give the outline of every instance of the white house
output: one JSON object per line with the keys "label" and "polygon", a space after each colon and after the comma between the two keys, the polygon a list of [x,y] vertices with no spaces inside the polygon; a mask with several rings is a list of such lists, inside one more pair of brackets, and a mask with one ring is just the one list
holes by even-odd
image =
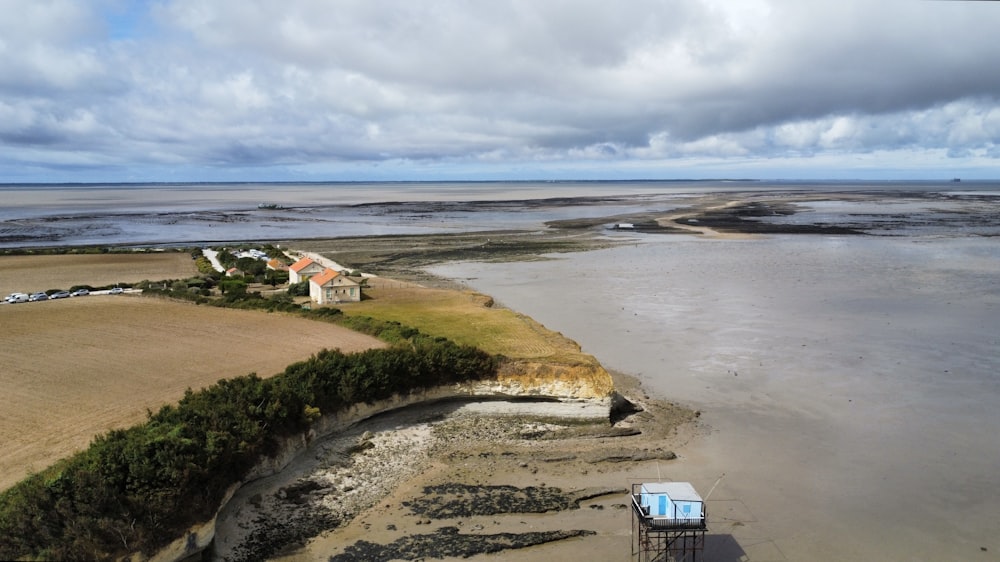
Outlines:
{"label": "white house", "polygon": [[669,520],[674,521],[682,525],[702,523],[705,517],[704,502],[689,482],[661,482],[659,483],[645,483],[641,484],[639,502],[646,516],[655,520]]}
{"label": "white house", "polygon": [[298,283],[307,280],[312,276],[323,272],[325,267],[308,257],[304,257],[293,264],[289,268],[289,283]]}
{"label": "white house", "polygon": [[323,272],[309,277],[309,293],[311,300],[319,304],[325,304],[343,302],[358,302],[361,298],[361,290],[359,284],[334,270],[327,268]]}

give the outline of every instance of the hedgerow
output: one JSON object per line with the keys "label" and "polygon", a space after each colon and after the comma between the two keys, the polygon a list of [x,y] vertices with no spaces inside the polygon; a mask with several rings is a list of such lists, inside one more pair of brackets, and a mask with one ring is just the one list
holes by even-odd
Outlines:
{"label": "hedgerow", "polygon": [[252,374],[222,381],[201,391],[188,390],[179,403],[149,414],[146,423],[98,436],[88,449],[26,479],[0,495],[0,559],[48,559],[71,560],[118,559],[140,552],[151,554],[193,526],[209,519],[218,507],[227,488],[241,481],[255,464],[274,452],[281,438],[305,432],[319,414],[333,414],[357,403],[368,403],[430,387],[496,375],[497,359],[474,348],[431,337],[393,323],[353,320],[367,330],[396,341],[393,346],[349,355],[327,349],[267,380]]}

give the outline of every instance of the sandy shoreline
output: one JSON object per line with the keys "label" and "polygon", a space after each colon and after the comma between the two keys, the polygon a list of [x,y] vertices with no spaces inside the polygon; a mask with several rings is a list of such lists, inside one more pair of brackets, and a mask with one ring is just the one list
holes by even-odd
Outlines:
{"label": "sandy shoreline", "polygon": [[[359,540],[384,545],[458,528],[458,536],[468,541],[506,534],[520,538],[531,533],[577,530],[584,535],[525,548],[470,556],[444,556],[440,559],[491,559],[546,560],[585,557],[592,559],[627,559],[631,546],[627,491],[633,481],[668,480],[676,476],[674,452],[707,430],[686,408],[646,397],[632,378],[616,374],[616,384],[632,396],[644,410],[614,424],[582,424],[553,419],[552,403],[532,413],[516,403],[489,402],[490,409],[453,403],[416,406],[376,417],[315,445],[280,474],[246,485],[219,518],[215,554],[226,560],[248,560],[269,548],[266,537],[287,537],[290,525],[299,530],[336,526],[309,540],[303,548],[283,548],[275,559],[291,561],[324,560],[349,554]],[[469,508],[478,502],[476,494],[503,495],[504,491],[537,489],[556,494],[587,497],[573,507],[537,513],[518,511],[454,517],[431,516],[415,511],[414,504],[428,499],[428,490],[444,487],[462,487],[465,491],[457,504]],[[730,560],[738,546],[725,536],[713,534],[705,553]],[[432,548],[421,555],[438,560]]]}

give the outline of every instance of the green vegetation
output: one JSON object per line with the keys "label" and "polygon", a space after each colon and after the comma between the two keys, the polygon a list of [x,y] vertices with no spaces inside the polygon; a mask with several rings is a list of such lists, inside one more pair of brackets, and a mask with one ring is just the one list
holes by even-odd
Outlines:
{"label": "green vegetation", "polygon": [[394,343],[391,347],[349,355],[325,350],[271,378],[262,379],[254,374],[226,380],[198,392],[189,391],[177,405],[163,407],[144,423],[125,430],[117,430],[96,438],[88,449],[30,477],[0,495],[0,559],[118,559],[140,551],[148,555],[180,536],[191,526],[211,518],[228,488],[241,480],[260,459],[274,453],[281,439],[305,431],[320,415],[335,413],[357,403],[368,403],[440,385],[495,376],[498,359],[476,349],[426,335],[395,323],[353,317],[349,324]]}

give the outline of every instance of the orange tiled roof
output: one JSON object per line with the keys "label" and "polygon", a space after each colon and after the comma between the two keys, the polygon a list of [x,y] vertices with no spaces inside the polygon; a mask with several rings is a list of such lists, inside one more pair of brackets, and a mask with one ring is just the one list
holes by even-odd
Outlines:
{"label": "orange tiled roof", "polygon": [[321,273],[310,278],[310,282],[322,286],[328,282],[334,279],[341,274],[339,272],[329,268],[327,268]]}
{"label": "orange tiled roof", "polygon": [[297,273],[314,262],[311,258],[305,257],[299,260],[290,266],[289,269]]}

